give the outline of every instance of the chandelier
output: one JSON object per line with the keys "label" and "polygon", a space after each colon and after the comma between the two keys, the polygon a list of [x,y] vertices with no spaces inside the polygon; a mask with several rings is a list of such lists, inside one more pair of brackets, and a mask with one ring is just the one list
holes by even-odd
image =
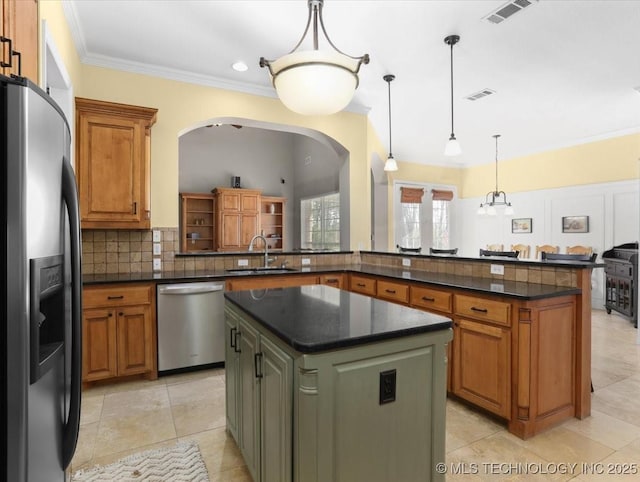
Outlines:
{"label": "chandelier", "polygon": [[481,203],[477,213],[480,215],[486,215],[495,216],[497,213],[496,206],[505,206],[504,215],[514,215],[514,210],[510,202],[507,201],[507,197],[505,192],[498,189],[498,139],[501,135],[494,135],[496,147],[495,162],[495,177],[496,181],[495,190],[486,194],[484,203]]}
{"label": "chandelier", "polygon": [[[303,35],[295,47],[287,54],[276,60],[267,60],[263,57],[260,58],[260,66],[268,68],[274,87],[282,103],[292,111],[305,115],[327,115],[335,113],[346,107],[351,100],[359,83],[358,74],[361,65],[370,63],[368,53],[358,58],[348,55],[339,50],[328,37],[322,17],[323,0],[308,0],[308,19]],[[313,50],[296,50],[301,46],[309,31],[312,21]],[[332,49],[319,50],[318,33],[318,23],[327,42]]]}

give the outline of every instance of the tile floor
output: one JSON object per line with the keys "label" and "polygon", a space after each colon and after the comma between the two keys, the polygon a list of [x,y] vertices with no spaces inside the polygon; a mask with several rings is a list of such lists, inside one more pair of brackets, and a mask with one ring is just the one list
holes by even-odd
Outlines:
{"label": "tile floor", "polygon": [[[576,480],[640,480],[640,345],[636,344],[636,330],[630,322],[615,315],[608,315],[603,311],[593,311],[592,377],[595,391],[592,400],[592,416],[584,420],[572,419],[527,441],[523,441],[507,432],[504,426],[450,399],[447,406],[447,480]],[[72,470],[107,464],[135,452],[172,445],[181,440],[193,439],[198,442],[212,482],[251,481],[235,443],[225,430],[224,389],[224,370],[211,370],[161,378],[155,381],[137,381],[92,388],[84,391],[79,444],[72,465]],[[606,473],[635,468],[636,475],[615,475]],[[583,463],[590,464],[591,473],[585,473]]]}

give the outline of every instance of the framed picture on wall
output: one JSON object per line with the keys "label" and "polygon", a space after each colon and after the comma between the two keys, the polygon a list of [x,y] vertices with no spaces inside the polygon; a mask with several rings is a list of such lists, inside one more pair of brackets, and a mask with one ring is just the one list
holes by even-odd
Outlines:
{"label": "framed picture on wall", "polygon": [[517,219],[512,219],[512,233],[532,233],[532,218],[519,218]]}
{"label": "framed picture on wall", "polygon": [[562,218],[562,233],[589,233],[589,216],[567,216]]}

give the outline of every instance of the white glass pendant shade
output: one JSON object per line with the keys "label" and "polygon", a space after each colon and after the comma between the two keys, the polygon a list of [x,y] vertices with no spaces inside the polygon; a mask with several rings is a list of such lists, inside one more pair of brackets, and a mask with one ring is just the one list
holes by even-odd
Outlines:
{"label": "white glass pendant shade", "polygon": [[455,137],[451,137],[453,138],[450,138],[445,147],[444,155],[448,156],[457,156],[461,154],[461,147],[458,141]]}
{"label": "white glass pendant shade", "polygon": [[514,214],[514,210],[512,206],[509,204],[508,204],[505,209],[504,214],[509,216]]}
{"label": "white glass pendant shade", "polygon": [[480,215],[485,215],[486,213],[486,211],[484,205],[481,204],[477,211],[477,214]]}
{"label": "white glass pendant shade", "polygon": [[393,156],[389,156],[385,163],[384,167],[384,171],[396,171],[398,170],[398,166]]}
{"label": "white glass pendant shade", "polygon": [[490,216],[495,216],[497,213],[496,208],[493,206],[489,206],[487,209],[487,214]]}
{"label": "white glass pendant shade", "polygon": [[292,111],[305,115],[327,115],[335,113],[345,108],[351,100],[358,85],[358,79],[356,73],[359,62],[337,52],[312,50],[310,51],[298,51],[284,56],[272,62],[271,67],[274,75],[273,83],[279,97],[283,104]]}

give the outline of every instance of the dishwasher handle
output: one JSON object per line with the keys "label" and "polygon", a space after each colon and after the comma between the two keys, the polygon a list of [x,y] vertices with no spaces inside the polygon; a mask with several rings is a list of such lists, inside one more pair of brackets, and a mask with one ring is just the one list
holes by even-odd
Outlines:
{"label": "dishwasher handle", "polygon": [[208,293],[213,292],[224,291],[224,283],[209,284],[196,286],[193,286],[189,283],[181,283],[183,284],[167,285],[158,285],[158,293],[165,295],[184,295]]}

